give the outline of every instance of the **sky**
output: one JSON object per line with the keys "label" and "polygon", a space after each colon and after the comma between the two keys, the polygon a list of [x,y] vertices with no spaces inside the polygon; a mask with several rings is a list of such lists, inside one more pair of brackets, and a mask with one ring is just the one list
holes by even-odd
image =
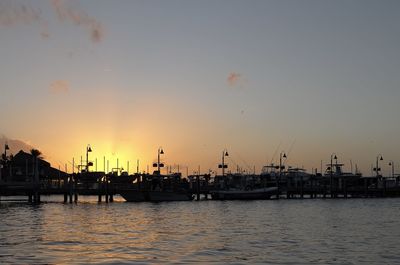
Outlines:
{"label": "sky", "polygon": [[[345,166],[345,171],[355,170],[355,165],[366,175],[371,175],[371,164],[375,164],[378,154],[385,159],[380,161],[384,174],[390,175],[389,161],[394,161],[396,172],[400,172],[400,87],[400,1],[338,0],[333,1],[289,0],[205,0],[201,1],[163,0],[72,1],[52,0],[25,1],[21,0],[0,0],[0,140],[18,142],[39,149],[52,166],[72,171],[72,159],[78,164],[89,143],[93,151],[89,155],[89,160],[98,159],[98,170],[104,170],[104,156],[111,167],[130,165],[130,172],[136,171],[138,159],[140,172],[148,169],[157,158],[157,149],[163,148],[162,160],[174,170],[192,173],[200,168],[200,172],[216,171],[225,149],[230,153],[226,160],[231,171],[238,168],[259,173],[263,165],[279,162],[279,154],[284,152],[288,157],[284,164],[312,170],[328,163],[334,153]],[[10,150],[17,153],[19,144]]]}

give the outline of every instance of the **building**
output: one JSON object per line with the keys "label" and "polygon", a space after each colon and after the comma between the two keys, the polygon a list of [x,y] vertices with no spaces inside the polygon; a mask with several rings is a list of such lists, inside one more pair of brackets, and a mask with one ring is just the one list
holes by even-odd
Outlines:
{"label": "building", "polygon": [[16,155],[12,156],[7,160],[3,164],[1,178],[4,181],[15,181],[30,182],[35,180],[36,175],[40,181],[48,181],[52,182],[57,181],[62,181],[68,174],[62,171],[52,167],[50,163],[40,158],[35,157],[31,154],[20,150]]}

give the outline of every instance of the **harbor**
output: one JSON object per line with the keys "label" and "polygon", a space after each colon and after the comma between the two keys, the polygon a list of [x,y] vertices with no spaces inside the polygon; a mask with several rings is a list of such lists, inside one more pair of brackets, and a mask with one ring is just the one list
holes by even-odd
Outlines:
{"label": "harbor", "polygon": [[171,201],[238,200],[279,199],[317,199],[399,197],[400,193],[400,177],[394,173],[394,161],[390,162],[392,166],[392,176],[382,176],[379,163],[383,160],[382,154],[376,157],[375,176],[363,176],[360,172],[348,173],[343,171],[344,163],[339,163],[336,155],[331,155],[331,161],[327,164],[324,172],[316,172],[310,173],[301,168],[293,168],[284,164],[286,153],[281,153],[278,165],[271,164],[263,167],[260,174],[241,172],[231,172],[225,160],[229,155],[226,149],[222,153],[221,163],[217,165],[221,170],[221,174],[202,174],[199,169],[196,173],[183,177],[181,172],[174,172],[160,173],[165,165],[159,158],[164,152],[162,148],[158,149],[157,160],[153,165],[154,169],[153,173],[142,173],[138,172],[131,174],[118,167],[107,173],[103,171],[92,171],[93,163],[89,159],[89,153],[93,151],[89,145],[86,149],[86,160],[77,165],[78,172],[68,173],[54,168],[46,161],[40,158],[40,152],[33,150],[29,153],[21,151],[14,155],[7,156],[8,145],[5,145],[1,163],[0,194],[0,201],[15,197],[33,203],[41,203],[41,196],[56,195],[63,195],[64,203],[78,203],[80,196],[97,196],[99,202],[112,203],[115,196],[120,196],[129,202],[141,202],[148,201],[152,202]]}
{"label": "harbor", "polygon": [[77,265],[180,264],[352,265],[365,264],[400,265],[400,104],[400,1],[390,0],[317,1],[270,0],[266,1],[222,0],[185,1],[179,0],[124,1],[42,0],[0,0],[1,69],[0,80],[0,264],[66,264]]}

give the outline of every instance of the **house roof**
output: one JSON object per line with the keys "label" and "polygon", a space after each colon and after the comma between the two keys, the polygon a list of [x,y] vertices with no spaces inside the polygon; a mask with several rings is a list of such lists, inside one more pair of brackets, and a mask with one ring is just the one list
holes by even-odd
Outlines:
{"label": "house roof", "polygon": [[[27,167],[32,168],[33,166],[34,157],[29,153],[25,152],[21,150],[14,156],[12,162],[14,167],[19,167],[23,168]],[[52,167],[50,163],[44,160],[44,159],[39,158],[37,159],[38,163],[38,168],[43,172],[42,174],[46,175],[49,177],[56,177],[63,176],[67,175],[67,173]]]}
{"label": "house roof", "polygon": [[[25,165],[26,163],[31,164],[34,158],[30,153],[25,152],[22,150],[20,150],[13,158],[13,163],[19,165]],[[50,163],[40,158],[38,158],[38,166],[41,167],[49,167],[51,166]]]}

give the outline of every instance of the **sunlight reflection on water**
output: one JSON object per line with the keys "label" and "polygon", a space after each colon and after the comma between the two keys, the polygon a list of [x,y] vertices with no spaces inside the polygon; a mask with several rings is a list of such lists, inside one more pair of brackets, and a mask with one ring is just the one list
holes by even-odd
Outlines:
{"label": "sunlight reflection on water", "polygon": [[400,263],[400,254],[398,247],[400,232],[400,199],[303,200],[255,201],[217,201],[150,203],[127,203],[120,201],[108,204],[97,204],[96,198],[83,198],[87,201],[76,204],[62,204],[59,197],[44,198],[51,201],[37,206],[24,203],[0,202],[0,263],[44,263],[48,264],[73,263],[85,264],[90,263],[113,264],[130,263],[225,263],[248,264],[258,263],[281,264],[356,264],[360,263],[377,264],[391,264]]}

